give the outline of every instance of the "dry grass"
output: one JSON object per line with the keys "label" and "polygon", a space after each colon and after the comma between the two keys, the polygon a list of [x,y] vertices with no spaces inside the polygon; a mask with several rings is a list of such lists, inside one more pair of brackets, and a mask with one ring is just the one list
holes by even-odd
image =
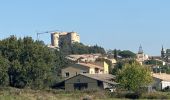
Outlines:
{"label": "dry grass", "polygon": [[[120,96],[116,95],[115,94],[104,91],[74,91],[74,92],[59,90],[52,89],[42,90],[22,89],[18,89],[9,87],[7,88],[0,88],[0,100],[117,100],[118,98],[115,97],[120,97],[119,99],[125,99],[124,95]],[[170,99],[170,92],[155,92],[157,93],[153,93],[147,94],[149,93],[143,93],[141,97],[138,98],[143,99]]]}
{"label": "dry grass", "polygon": [[76,91],[72,92],[60,90],[38,90],[24,89],[8,88],[4,88],[2,89],[1,87],[0,92],[0,100],[84,100],[82,99],[87,100],[107,100],[109,99],[107,95],[104,91]]}

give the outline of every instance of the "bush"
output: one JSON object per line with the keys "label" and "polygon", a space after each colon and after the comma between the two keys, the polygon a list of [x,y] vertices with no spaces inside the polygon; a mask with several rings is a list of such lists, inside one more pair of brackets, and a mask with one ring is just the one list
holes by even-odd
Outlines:
{"label": "bush", "polygon": [[169,98],[168,95],[162,93],[158,93],[154,92],[156,93],[151,93],[143,94],[141,98],[144,99],[168,99]]}
{"label": "bush", "polygon": [[87,95],[88,96],[86,96],[81,100],[92,100],[92,97]]}
{"label": "bush", "polygon": [[170,86],[168,86],[166,87],[161,91],[166,92],[170,92]]}
{"label": "bush", "polygon": [[125,96],[125,98],[134,99],[138,99],[140,96],[140,94],[136,93],[127,93]]}

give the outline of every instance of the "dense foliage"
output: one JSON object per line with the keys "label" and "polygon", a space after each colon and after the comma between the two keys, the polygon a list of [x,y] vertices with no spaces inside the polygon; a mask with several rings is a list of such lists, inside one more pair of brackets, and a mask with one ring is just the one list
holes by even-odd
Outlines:
{"label": "dense foliage", "polygon": [[133,63],[131,64],[126,64],[125,67],[121,68],[123,69],[119,71],[117,77],[116,77],[118,82],[119,82],[122,87],[128,90],[136,92],[139,92],[141,87],[144,87],[148,85],[152,82],[152,78],[150,70],[148,68],[141,65],[137,63]]}
{"label": "dense foliage", "polygon": [[151,60],[147,60],[143,63],[146,65],[151,67],[153,72],[156,73],[161,73],[159,72],[164,73],[170,74],[170,66],[167,64],[163,65],[163,62],[161,61],[156,60],[152,59]]}
{"label": "dense foliage", "polygon": [[136,54],[131,51],[127,50],[123,50],[125,51],[121,51],[117,54],[123,58],[135,58],[136,56]]}
{"label": "dense foliage", "polygon": [[136,58],[136,54],[133,52],[129,50],[121,50],[113,49],[115,50],[110,50],[106,53],[108,53],[108,55],[113,55],[116,60],[119,58]]}
{"label": "dense foliage", "polygon": [[66,54],[84,54],[99,53],[104,54],[105,52],[104,48],[101,47],[97,45],[91,46],[87,46],[82,43],[77,43],[77,42],[72,44],[71,46],[65,42],[63,42],[62,45],[59,46],[61,47],[60,50],[62,51]]}
{"label": "dense foliage", "polygon": [[7,59],[3,58],[0,54],[0,86],[8,85],[9,81],[8,72],[8,67],[9,67],[8,63],[9,63]]}
{"label": "dense foliage", "polygon": [[147,60],[143,63],[147,65],[152,65],[163,66],[163,63],[160,61],[156,61],[158,60],[150,59],[152,60]]}
{"label": "dense foliage", "polygon": [[62,53],[54,49],[51,49],[44,45],[42,41],[35,41],[30,37],[26,37],[22,39],[21,38],[17,39],[16,37],[12,36],[8,38],[0,41],[0,68],[0,76],[1,82],[0,80],[0,85],[8,85],[15,87],[22,88],[26,87],[37,88],[42,88],[47,87],[51,85],[56,81],[57,81],[57,75],[61,67],[68,63],[68,62],[62,54]]}
{"label": "dense foliage", "polygon": [[111,71],[113,72],[110,72],[114,75],[116,75],[119,70],[123,69],[123,66],[124,68],[126,64],[139,63],[134,59],[120,59],[122,60],[118,60],[116,64],[115,64],[113,69]]}

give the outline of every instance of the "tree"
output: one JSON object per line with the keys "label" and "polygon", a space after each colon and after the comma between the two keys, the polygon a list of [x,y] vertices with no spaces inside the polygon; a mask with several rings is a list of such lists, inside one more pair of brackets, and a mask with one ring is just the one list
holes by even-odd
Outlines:
{"label": "tree", "polygon": [[105,54],[105,52],[104,48],[101,47],[97,45],[91,46],[87,46],[82,43],[74,42],[76,43],[70,44],[66,41],[62,41],[64,42],[60,43],[60,51],[62,51],[65,55],[74,54],[85,54],[98,53]]}
{"label": "tree", "polygon": [[10,85],[18,88],[22,88],[25,87],[27,81],[25,77],[26,76],[25,73],[24,68],[23,70],[22,66],[18,60],[14,60],[16,61],[11,62],[11,65],[8,70],[9,77],[10,83]]}
{"label": "tree", "polygon": [[116,77],[118,82],[119,82],[121,86],[122,86],[126,89],[130,91],[138,92],[138,90],[142,87],[144,87],[148,85],[152,82],[152,78],[151,73],[149,69],[145,67],[140,65],[141,64],[135,63],[131,63],[133,64],[126,64],[124,68],[123,66],[123,69],[119,71],[117,77]]}
{"label": "tree", "polygon": [[117,60],[119,61],[115,64],[114,68],[113,68],[111,73],[114,75],[116,75],[119,70],[123,69],[123,66],[124,68],[126,64],[138,63],[139,64],[139,62],[138,62],[134,59],[120,59],[122,60]]}
{"label": "tree", "polygon": [[76,43],[78,42],[72,44],[70,50],[71,48],[71,54],[85,54],[98,53],[105,54],[105,52],[104,48],[101,47],[97,45],[91,46],[87,46],[82,43]]}
{"label": "tree", "polygon": [[125,51],[120,51],[118,55],[122,57],[123,58],[135,58],[136,56],[136,54],[131,51],[127,50],[123,50]]}
{"label": "tree", "polygon": [[69,43],[65,40],[62,40],[64,41],[59,44],[60,46],[60,51],[61,51],[65,54],[67,55],[71,53],[71,47]]}
{"label": "tree", "polygon": [[75,42],[77,43],[72,44],[71,49],[71,54],[88,54],[89,53],[88,46],[83,45],[85,44],[79,43]]}
{"label": "tree", "polygon": [[104,48],[101,47],[96,44],[97,45],[91,46],[88,47],[89,53],[98,53],[105,54],[105,52]]}
{"label": "tree", "polygon": [[[61,70],[61,68],[67,64],[67,61],[64,55],[55,49],[51,49],[46,46],[42,41],[35,41],[30,37],[26,37],[17,39],[16,37],[12,36],[10,37],[0,41],[0,79],[5,83],[2,83],[3,84],[9,85],[15,87],[22,88],[26,87],[37,88],[43,88],[51,86],[56,80],[58,76],[57,76],[59,71],[57,70]],[[9,81],[9,82],[6,81],[10,80]],[[0,80],[0,86],[1,82]]]}
{"label": "tree", "polygon": [[8,60],[4,58],[0,55],[0,86],[8,85],[9,81],[8,72],[7,74],[9,65],[8,63],[10,62]]}
{"label": "tree", "polygon": [[114,51],[114,57],[117,61],[118,56],[118,53],[116,49],[114,49],[113,53]]}
{"label": "tree", "polygon": [[160,61],[156,61],[158,60],[150,59],[152,60],[148,60],[144,62],[146,65],[154,65],[163,66],[163,63]]}

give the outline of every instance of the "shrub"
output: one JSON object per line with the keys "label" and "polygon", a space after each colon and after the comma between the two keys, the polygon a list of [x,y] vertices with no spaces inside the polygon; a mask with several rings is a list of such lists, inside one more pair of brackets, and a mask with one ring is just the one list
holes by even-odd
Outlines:
{"label": "shrub", "polygon": [[163,91],[164,92],[170,92],[170,86],[168,86],[164,88]]}
{"label": "shrub", "polygon": [[154,92],[155,93],[151,93],[143,94],[141,98],[144,99],[168,99],[168,95],[162,93],[158,93]]}
{"label": "shrub", "polygon": [[134,99],[138,99],[140,96],[140,94],[136,93],[127,93],[125,96],[125,98]]}

